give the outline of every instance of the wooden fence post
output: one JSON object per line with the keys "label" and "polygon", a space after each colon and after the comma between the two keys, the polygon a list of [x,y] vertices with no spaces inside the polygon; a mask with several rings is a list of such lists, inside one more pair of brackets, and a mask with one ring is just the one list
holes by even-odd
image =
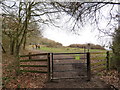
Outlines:
{"label": "wooden fence post", "polygon": [[48,53],[47,56],[48,60],[47,58],[48,64],[48,68],[47,66],[48,70],[48,82],[51,80],[50,75],[50,53]]}
{"label": "wooden fence post", "polygon": [[91,79],[91,72],[90,59],[90,54],[91,53],[87,52],[87,73],[88,81],[92,80]]}
{"label": "wooden fence post", "polygon": [[107,62],[106,67],[108,71],[109,69],[109,51],[107,51],[106,54],[107,54],[106,57],[106,64]]}
{"label": "wooden fence post", "polygon": [[29,52],[29,61],[31,58],[31,52]]}
{"label": "wooden fence post", "polygon": [[17,56],[16,57],[16,75],[18,76],[20,73],[20,62],[19,57],[20,59],[19,55]]}
{"label": "wooden fence post", "polygon": [[51,57],[52,63],[52,80],[53,78],[53,63],[54,65],[53,60],[53,53],[51,53]]}

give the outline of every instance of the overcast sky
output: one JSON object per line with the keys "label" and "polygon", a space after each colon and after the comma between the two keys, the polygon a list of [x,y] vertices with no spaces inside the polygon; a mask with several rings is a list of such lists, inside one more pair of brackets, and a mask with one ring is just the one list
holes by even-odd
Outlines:
{"label": "overcast sky", "polygon": [[[62,27],[62,25],[65,27],[60,28],[62,29],[56,27],[50,26],[49,27],[47,26],[43,29],[45,29],[43,33],[43,36],[46,38],[53,40],[57,42],[59,42],[63,44],[63,46],[67,46],[71,44],[82,44],[89,43],[98,44],[104,46],[102,45],[106,44],[106,46],[112,41],[111,37],[103,35],[105,37],[103,37],[99,39],[98,39],[102,34],[101,35],[97,29],[96,31],[94,27],[93,29],[93,25],[92,27],[89,23],[84,26],[83,29],[78,31],[78,32],[80,35],[73,34],[69,32],[68,31],[69,28],[68,27],[69,23],[67,26],[67,22],[65,25],[66,18],[68,18],[68,16],[62,16],[61,21],[60,19],[59,23]],[[108,21],[104,19],[102,20],[101,21],[100,26],[101,28],[105,28],[105,29],[109,27],[106,27],[107,22]],[[103,7],[103,14],[106,16],[108,16],[108,12],[110,8],[109,7],[105,7],[104,9]],[[116,8],[118,8],[117,6]]]}
{"label": "overcast sky", "polygon": [[[53,40],[57,42],[61,42],[60,43],[64,45],[62,46],[67,46],[71,44],[82,44],[89,43],[98,44],[104,46],[102,45],[106,44],[106,46],[112,41],[111,37],[107,37],[106,35],[106,37],[103,35],[104,37],[100,39],[98,39],[99,34],[102,35],[102,34],[100,34],[98,30],[94,30],[96,29],[88,23],[81,29],[82,28],[79,28],[77,33],[80,35],[78,35],[74,34],[68,31],[70,31],[69,25],[70,27],[70,24],[68,24],[73,22],[71,21],[68,23],[66,23],[66,19],[67,21],[70,17],[64,14],[65,15],[61,16],[61,19],[57,21],[56,20],[56,25],[62,26],[60,27],[62,28],[58,28],[51,25],[48,27],[46,24],[43,31],[43,37]],[[104,7],[102,11],[104,15],[104,16],[108,16],[109,19],[108,12],[109,14],[109,9],[111,9],[107,6],[108,7]],[[106,28],[107,20],[102,19],[101,23],[99,24],[101,28]],[[46,18],[45,16],[44,19]],[[117,6],[116,8],[118,8]]]}
{"label": "overcast sky", "polygon": [[46,38],[53,40],[57,42],[59,42],[63,44],[63,46],[67,46],[71,44],[80,44],[91,43],[96,44],[103,45],[107,43],[108,44],[110,40],[111,42],[111,37],[107,37],[101,38],[99,39],[98,35],[99,37],[99,32],[95,30],[96,31],[92,31],[92,30],[91,26],[88,26],[84,28],[84,30],[79,31],[80,35],[78,35],[68,32],[69,31],[58,29],[60,28],[50,27],[49,29],[47,26],[43,33],[43,36]]}

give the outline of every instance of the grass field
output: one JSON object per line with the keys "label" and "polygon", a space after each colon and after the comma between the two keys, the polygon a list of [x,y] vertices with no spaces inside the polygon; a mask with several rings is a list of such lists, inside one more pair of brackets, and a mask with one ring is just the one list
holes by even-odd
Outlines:
{"label": "grass field", "polygon": [[[78,52],[82,52],[83,54],[84,50],[85,49],[80,48],[76,48],[64,47],[57,48],[49,47],[41,47],[40,50],[50,52],[55,52],[53,53],[58,52],[63,52],[67,53]],[[105,53],[106,51],[107,50],[102,50],[94,49],[90,49],[90,52],[101,52]],[[87,52],[89,50],[86,49],[85,51]]]}
{"label": "grass field", "polygon": [[[89,52],[90,50],[91,56],[90,54],[91,58],[90,56],[91,60],[91,64],[92,68],[90,69],[95,69],[96,72],[98,70],[99,73],[99,70],[104,69],[106,69],[106,54],[107,50],[94,49],[90,49]],[[41,47],[40,50],[48,52],[58,53],[61,52],[66,53],[70,53],[79,52],[84,53],[84,51],[86,52],[89,50],[86,49],[87,50],[81,49],[83,48],[78,48],[64,47],[57,48],[49,47]],[[82,60],[80,59],[81,57],[81,56],[76,54],[74,57],[75,57],[75,60]]]}

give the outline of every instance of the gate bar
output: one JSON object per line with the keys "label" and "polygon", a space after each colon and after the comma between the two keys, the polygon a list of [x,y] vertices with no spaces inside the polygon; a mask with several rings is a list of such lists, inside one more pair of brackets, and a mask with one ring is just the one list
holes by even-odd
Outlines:
{"label": "gate bar", "polygon": [[[76,58],[74,58],[56,58],[53,60],[72,60]],[[80,58],[80,60],[83,59],[88,59],[86,58]]]}
{"label": "gate bar", "polygon": [[53,53],[53,55],[57,55],[64,54],[87,54],[85,53]]}
{"label": "gate bar", "polygon": [[87,64],[85,63],[62,63],[60,64],[54,64],[57,65],[67,65],[78,64]]}
{"label": "gate bar", "polygon": [[48,63],[48,82],[49,82],[51,78],[50,77],[50,53],[47,53]]}
{"label": "gate bar", "polygon": [[87,52],[87,73],[88,81],[92,80],[91,79],[91,72],[90,59],[90,54],[91,53]]}
{"label": "gate bar", "polygon": [[[52,79],[54,80],[65,79],[80,79],[80,77],[59,77],[61,78],[57,77]],[[83,77],[87,77],[85,76],[80,76]]]}
{"label": "gate bar", "polygon": [[53,78],[53,63],[54,65],[53,60],[53,53],[51,53],[51,57],[52,63],[52,80]]}

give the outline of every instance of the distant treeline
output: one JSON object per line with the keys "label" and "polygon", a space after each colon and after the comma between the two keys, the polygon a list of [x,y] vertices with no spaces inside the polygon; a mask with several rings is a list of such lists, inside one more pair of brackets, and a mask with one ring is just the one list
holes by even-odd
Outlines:
{"label": "distant treeline", "polygon": [[[78,48],[87,48],[88,47],[88,44],[70,44],[72,45],[67,46],[69,47]],[[99,45],[91,44],[89,44],[90,45],[90,49],[98,49],[105,50],[105,48]]]}
{"label": "distant treeline", "polygon": [[52,40],[45,38],[41,38],[39,41],[42,45],[46,45],[48,47],[61,47],[63,45],[61,43],[57,42],[56,42],[53,40]]}

